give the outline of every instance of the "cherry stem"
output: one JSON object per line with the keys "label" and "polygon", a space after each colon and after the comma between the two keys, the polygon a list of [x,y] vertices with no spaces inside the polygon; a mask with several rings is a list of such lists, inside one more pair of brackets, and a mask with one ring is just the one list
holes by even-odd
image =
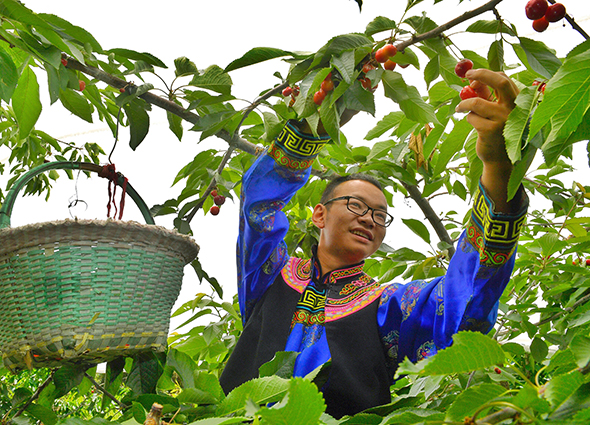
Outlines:
{"label": "cherry stem", "polygon": [[[579,32],[586,40],[590,39],[590,37],[577,23],[570,15],[566,13],[565,18],[570,24],[572,28]],[[548,0],[552,5],[556,3],[556,0]]]}

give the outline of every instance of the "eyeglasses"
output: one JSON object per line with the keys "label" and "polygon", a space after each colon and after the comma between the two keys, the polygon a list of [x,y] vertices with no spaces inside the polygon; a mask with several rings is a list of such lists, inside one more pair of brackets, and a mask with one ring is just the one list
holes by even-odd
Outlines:
{"label": "eyeglasses", "polygon": [[347,209],[356,215],[363,216],[370,210],[372,218],[376,225],[383,227],[388,227],[393,220],[393,216],[392,216],[384,210],[370,207],[362,200],[353,196],[341,196],[329,200],[323,203],[325,206],[331,202],[339,200],[347,200]]}

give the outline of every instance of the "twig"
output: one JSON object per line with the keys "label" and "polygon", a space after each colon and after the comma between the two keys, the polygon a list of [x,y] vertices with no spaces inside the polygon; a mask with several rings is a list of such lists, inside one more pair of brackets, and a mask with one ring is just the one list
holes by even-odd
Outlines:
{"label": "twig", "polygon": [[127,406],[120,401],[113,395],[109,392],[102,386],[92,377],[86,372],[84,372],[84,376],[89,379],[94,386],[98,389],[106,396],[115,402],[121,409],[125,409]]}
{"label": "twig", "polygon": [[[587,41],[590,37],[577,23],[569,14],[566,14],[565,17],[572,27],[574,29],[580,33]],[[557,0],[549,0],[550,4],[555,4]]]}
{"label": "twig", "polygon": [[34,401],[38,398],[43,390],[50,384],[53,379],[54,374],[55,370],[52,370],[50,374],[46,380],[39,386],[35,392],[31,397],[17,412],[13,417],[14,418],[20,416],[32,403]]}

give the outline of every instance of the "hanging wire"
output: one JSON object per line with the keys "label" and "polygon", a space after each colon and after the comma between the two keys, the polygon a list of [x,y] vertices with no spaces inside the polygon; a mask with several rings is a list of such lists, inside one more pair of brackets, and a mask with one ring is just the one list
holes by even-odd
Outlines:
{"label": "hanging wire", "polygon": [[121,107],[119,107],[117,117],[116,127],[115,136],[115,141],[112,149],[108,157],[108,161],[111,165],[112,163],[111,157],[117,145],[118,139],[119,128],[120,120]]}
{"label": "hanging wire", "polygon": [[85,212],[88,208],[88,205],[86,201],[79,199],[78,186],[79,179],[81,171],[82,170],[78,170],[75,181],[75,193],[69,199],[68,210],[71,218],[73,219],[77,218],[72,214],[72,208],[77,206],[79,203],[83,203],[85,206]]}

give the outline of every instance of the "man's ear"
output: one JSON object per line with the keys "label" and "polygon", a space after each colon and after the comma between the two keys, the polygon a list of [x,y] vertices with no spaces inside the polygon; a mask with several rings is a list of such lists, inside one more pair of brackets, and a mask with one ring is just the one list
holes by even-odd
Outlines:
{"label": "man's ear", "polygon": [[319,229],[323,229],[325,226],[325,220],[327,212],[327,208],[325,205],[321,204],[317,204],[314,208],[312,215],[312,221]]}

